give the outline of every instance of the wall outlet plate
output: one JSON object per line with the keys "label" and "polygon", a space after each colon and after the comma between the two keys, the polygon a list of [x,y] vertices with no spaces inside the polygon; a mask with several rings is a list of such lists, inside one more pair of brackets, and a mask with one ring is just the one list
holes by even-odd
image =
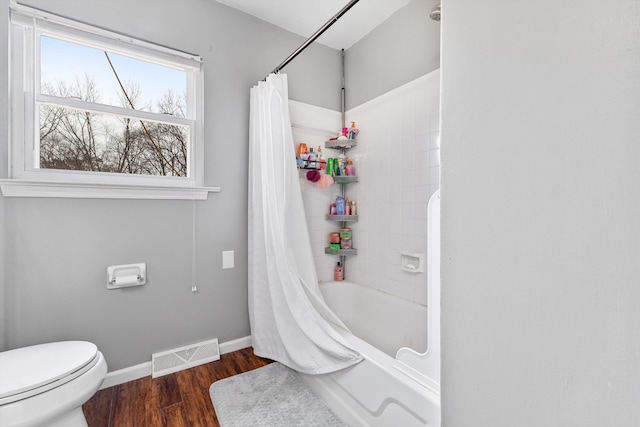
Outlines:
{"label": "wall outlet plate", "polygon": [[222,268],[225,269],[229,269],[234,268],[234,251],[232,250],[230,251],[223,251],[222,254]]}

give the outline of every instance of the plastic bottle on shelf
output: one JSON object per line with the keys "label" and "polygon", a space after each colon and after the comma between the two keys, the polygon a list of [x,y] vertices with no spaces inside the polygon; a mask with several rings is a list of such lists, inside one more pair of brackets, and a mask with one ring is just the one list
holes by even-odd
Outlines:
{"label": "plastic bottle on shelf", "polygon": [[356,202],[352,200],[350,202],[351,207],[350,212],[351,215],[357,215],[357,209]]}
{"label": "plastic bottle on shelf", "polygon": [[320,169],[325,169],[325,163],[323,160],[321,146],[318,146],[316,151],[317,161],[317,167]]}
{"label": "plastic bottle on shelf", "polygon": [[346,167],[345,169],[346,175],[355,175],[355,168],[351,159],[347,159],[346,162]]}
{"label": "plastic bottle on shelf", "polygon": [[297,157],[302,158],[303,153],[304,154],[308,154],[308,149],[306,143],[302,142],[300,143],[299,143],[297,151]]}
{"label": "plastic bottle on shelf", "polygon": [[352,140],[356,139],[358,132],[359,134],[359,129],[356,129],[355,126],[355,122],[351,122],[351,127],[349,130],[348,135],[348,139]]}
{"label": "plastic bottle on shelf", "polygon": [[336,201],[336,214],[339,215],[345,215],[345,202],[344,197],[340,196],[337,196]]}
{"label": "plastic bottle on shelf", "polygon": [[299,151],[299,155],[298,157],[300,161],[299,162],[300,167],[305,168],[307,168],[309,163],[309,153],[307,147],[305,143],[300,143],[298,151]]}
{"label": "plastic bottle on shelf", "polygon": [[346,175],[346,157],[344,153],[341,153],[338,157],[337,161],[338,165],[338,168],[337,175],[342,176]]}
{"label": "plastic bottle on shelf", "polygon": [[343,269],[340,262],[337,262],[337,264],[334,268],[334,281],[342,281],[344,280],[344,276]]}
{"label": "plastic bottle on shelf", "polygon": [[309,151],[308,158],[308,162],[307,166],[310,168],[316,168],[316,161],[317,157],[315,151],[314,153],[313,148],[310,148]]}

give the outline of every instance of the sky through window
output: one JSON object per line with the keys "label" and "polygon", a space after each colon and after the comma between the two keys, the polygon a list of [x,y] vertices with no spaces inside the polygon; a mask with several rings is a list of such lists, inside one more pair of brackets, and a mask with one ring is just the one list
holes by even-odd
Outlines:
{"label": "sky through window", "polygon": [[[95,82],[100,99],[100,103],[122,107],[121,95],[122,91],[105,55],[104,51],[90,47],[45,36],[40,38],[41,82],[44,94],[46,84],[56,89],[61,81],[69,87],[76,85],[76,77],[81,82],[85,81],[86,77],[92,78]],[[183,96],[186,89],[186,75],[184,71],[113,53],[109,53],[109,57],[125,88],[130,91],[134,84],[138,86],[139,96],[135,103],[135,110],[157,111],[156,105],[170,89],[174,95]]]}

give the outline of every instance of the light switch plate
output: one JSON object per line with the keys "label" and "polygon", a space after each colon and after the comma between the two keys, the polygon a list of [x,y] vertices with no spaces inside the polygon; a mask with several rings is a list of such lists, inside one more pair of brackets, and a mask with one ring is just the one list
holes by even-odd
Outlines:
{"label": "light switch plate", "polygon": [[230,251],[223,251],[222,254],[222,268],[225,269],[229,269],[234,268],[234,251],[232,250]]}

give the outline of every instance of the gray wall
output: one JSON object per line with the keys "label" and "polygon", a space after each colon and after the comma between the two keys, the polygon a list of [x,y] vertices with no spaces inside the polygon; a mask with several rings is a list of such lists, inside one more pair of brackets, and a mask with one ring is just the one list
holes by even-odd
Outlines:
{"label": "gray wall", "polygon": [[[29,5],[157,43],[203,55],[205,64],[205,185],[222,186],[222,193],[210,194],[208,202],[196,202],[199,294],[191,293],[191,235],[192,201],[99,200],[0,198],[2,248],[0,288],[6,291],[4,306],[0,350],[55,340],[82,339],[94,341],[105,354],[111,371],[148,361],[150,353],[217,336],[222,342],[250,335],[247,306],[247,174],[249,89],[300,44],[304,39],[211,0],[186,0],[178,2],[147,0],[94,0],[89,4],[82,0],[28,0]],[[340,55],[335,50],[318,45],[307,50],[286,71],[290,78],[290,98],[339,111]],[[106,291],[106,266],[146,261],[149,281],[145,287]],[[6,70],[7,10],[0,11],[0,65]],[[0,84],[0,135],[6,135],[7,97],[5,81]],[[235,270],[221,270],[221,251],[235,250]],[[7,137],[0,139],[0,172],[7,177]]]}
{"label": "gray wall", "polygon": [[554,1],[550,11],[541,10],[541,3],[528,0],[446,1],[443,9],[442,78],[442,400],[443,426],[511,427],[546,426],[637,426],[640,421],[640,209],[640,120],[640,9],[637,1],[615,0],[606,3],[580,0]]}
{"label": "gray wall", "polygon": [[346,51],[345,64],[346,106],[348,110],[439,68],[440,64],[440,24],[430,19],[429,14],[432,8],[440,0],[411,0],[409,4],[402,8]]}

